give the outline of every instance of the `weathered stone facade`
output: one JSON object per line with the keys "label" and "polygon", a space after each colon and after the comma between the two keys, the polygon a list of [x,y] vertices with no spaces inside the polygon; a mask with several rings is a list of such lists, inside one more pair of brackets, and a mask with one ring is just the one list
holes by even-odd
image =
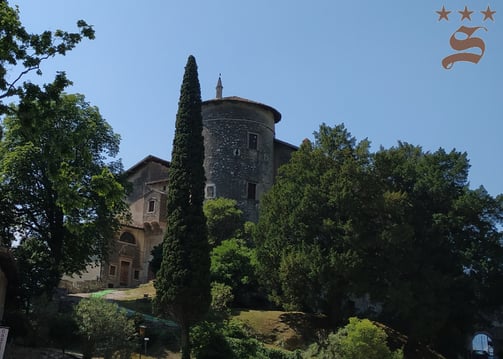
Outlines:
{"label": "weathered stone facade", "polygon": [[107,262],[93,266],[89,266],[87,272],[73,276],[64,276],[60,284],[71,292],[92,291],[99,288],[126,287],[133,287],[154,278],[149,268],[149,264],[153,247],[162,242],[164,231],[166,227],[166,194],[168,179],[169,162],[153,156],[149,156],[144,159],[126,171],[126,176],[131,185],[131,191],[128,196],[127,200],[129,204],[131,215],[131,221],[124,224],[114,240],[112,252]]}
{"label": "weathered stone facade", "polygon": [[[202,102],[203,131],[205,151],[206,199],[224,197],[236,200],[246,220],[256,222],[258,218],[258,207],[261,196],[272,187],[278,167],[287,162],[297,147],[275,139],[275,124],[281,120],[281,114],[272,107],[256,102],[237,97],[221,97],[222,89],[220,79],[217,88],[217,98]],[[163,236],[166,226],[166,194],[168,183],[169,162],[153,156],[148,156],[125,172],[132,187],[127,199],[131,212],[131,222],[124,225],[114,241],[114,249],[108,261],[90,269],[80,277],[64,277],[63,285],[72,291],[99,286],[104,287],[131,287],[148,281],[152,276],[149,266],[152,248],[162,242]]]}
{"label": "weathered stone facade", "polygon": [[275,175],[275,150],[277,146],[275,142],[275,123],[279,121],[281,116],[277,110],[262,104],[237,97],[228,97],[206,101],[202,104],[203,130],[205,149],[206,198],[223,197],[235,199],[244,213],[246,219],[254,222],[258,221],[258,205],[260,196],[272,187]]}
{"label": "weathered stone facade", "polygon": [[126,173],[128,180],[133,186],[127,199],[131,212],[131,222],[123,226],[114,243],[115,249],[111,255],[107,264],[102,267],[102,281],[109,287],[128,287],[147,282],[152,276],[149,266],[152,248],[162,242],[164,231],[166,227],[166,194],[168,179],[169,162],[153,156],[149,156],[144,159],[129,169]]}

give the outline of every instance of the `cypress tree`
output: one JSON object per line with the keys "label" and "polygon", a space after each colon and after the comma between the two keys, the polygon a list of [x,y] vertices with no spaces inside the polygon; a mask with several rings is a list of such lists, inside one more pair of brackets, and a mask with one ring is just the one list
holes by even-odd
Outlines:
{"label": "cypress tree", "polygon": [[195,58],[191,55],[187,61],[181,90],[172,151],[167,198],[167,228],[163,243],[163,259],[155,282],[156,294],[156,309],[161,316],[173,318],[181,328],[181,339],[182,359],[190,358],[189,330],[191,325],[202,319],[208,310],[211,301],[209,271],[210,273],[210,250],[207,238],[206,220],[203,211],[205,177],[203,165],[204,155],[204,145],[202,133],[201,95]]}

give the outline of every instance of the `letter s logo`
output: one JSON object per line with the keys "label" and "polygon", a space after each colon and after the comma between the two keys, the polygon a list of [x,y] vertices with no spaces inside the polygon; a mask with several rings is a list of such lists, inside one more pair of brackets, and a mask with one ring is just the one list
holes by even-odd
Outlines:
{"label": "letter s logo", "polygon": [[[467,61],[477,64],[484,54],[485,48],[485,43],[481,38],[477,37],[471,37],[476,30],[481,29],[488,30],[484,27],[468,27],[462,26],[454,33],[453,33],[450,39],[450,44],[453,49],[458,51],[462,51],[467,49],[476,47],[482,50],[480,54],[465,52],[454,54],[446,57],[442,60],[442,64],[445,69],[451,69],[455,62],[462,61]],[[455,35],[459,33],[462,33],[466,35],[466,39],[457,39]]]}

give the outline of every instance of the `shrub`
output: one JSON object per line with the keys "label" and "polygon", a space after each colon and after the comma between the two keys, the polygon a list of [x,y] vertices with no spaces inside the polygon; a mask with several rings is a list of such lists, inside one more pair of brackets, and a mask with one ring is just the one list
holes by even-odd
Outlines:
{"label": "shrub", "polygon": [[298,352],[291,353],[286,351],[267,348],[258,340],[249,336],[250,335],[245,325],[238,321],[231,320],[222,322],[210,322],[206,321],[199,324],[193,328],[191,333],[192,343],[192,353],[196,359],[301,359]]}
{"label": "shrub", "polygon": [[254,249],[250,248],[244,241],[240,239],[233,238],[225,240],[211,251],[211,279],[213,281],[225,284],[231,287],[235,300],[234,304],[238,304],[247,306],[247,297],[252,293],[258,291],[258,286],[256,276],[256,257]]}
{"label": "shrub", "polygon": [[339,330],[334,334],[330,334],[325,342],[312,344],[303,355],[304,358],[329,359],[403,359],[403,351],[399,350],[392,352],[387,345],[387,336],[383,329],[379,328],[367,319],[349,318],[349,324]]}
{"label": "shrub", "polygon": [[79,331],[84,340],[84,359],[91,358],[95,351],[103,354],[106,359],[114,357],[128,358],[133,344],[133,339],[135,334],[134,321],[127,318],[125,310],[121,310],[116,304],[108,302],[101,298],[91,298],[89,299],[83,299],[76,307],[75,313]]}

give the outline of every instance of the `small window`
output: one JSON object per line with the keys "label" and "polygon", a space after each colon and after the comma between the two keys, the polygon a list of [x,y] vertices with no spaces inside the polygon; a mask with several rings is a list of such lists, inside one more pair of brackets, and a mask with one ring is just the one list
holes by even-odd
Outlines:
{"label": "small window", "polygon": [[253,150],[257,150],[258,146],[258,135],[254,133],[249,133],[248,136],[248,148]]}
{"label": "small window", "polygon": [[111,276],[115,276],[116,274],[116,266],[114,265],[110,265],[109,270],[109,275]]}
{"label": "small window", "polygon": [[119,241],[132,244],[136,244],[136,242],[135,238],[132,234],[128,232],[123,232],[125,233],[122,233],[119,239]]}
{"label": "small window", "polygon": [[216,190],[215,185],[207,185],[206,188],[206,198],[215,198],[216,196]]}
{"label": "small window", "polygon": [[133,276],[133,277],[135,280],[139,280],[139,270],[135,270]]}
{"label": "small window", "polygon": [[157,201],[153,200],[150,200],[148,203],[148,212],[151,213],[155,211],[155,202]]}
{"label": "small window", "polygon": [[247,188],[247,198],[255,200],[256,198],[256,183],[248,183]]}

